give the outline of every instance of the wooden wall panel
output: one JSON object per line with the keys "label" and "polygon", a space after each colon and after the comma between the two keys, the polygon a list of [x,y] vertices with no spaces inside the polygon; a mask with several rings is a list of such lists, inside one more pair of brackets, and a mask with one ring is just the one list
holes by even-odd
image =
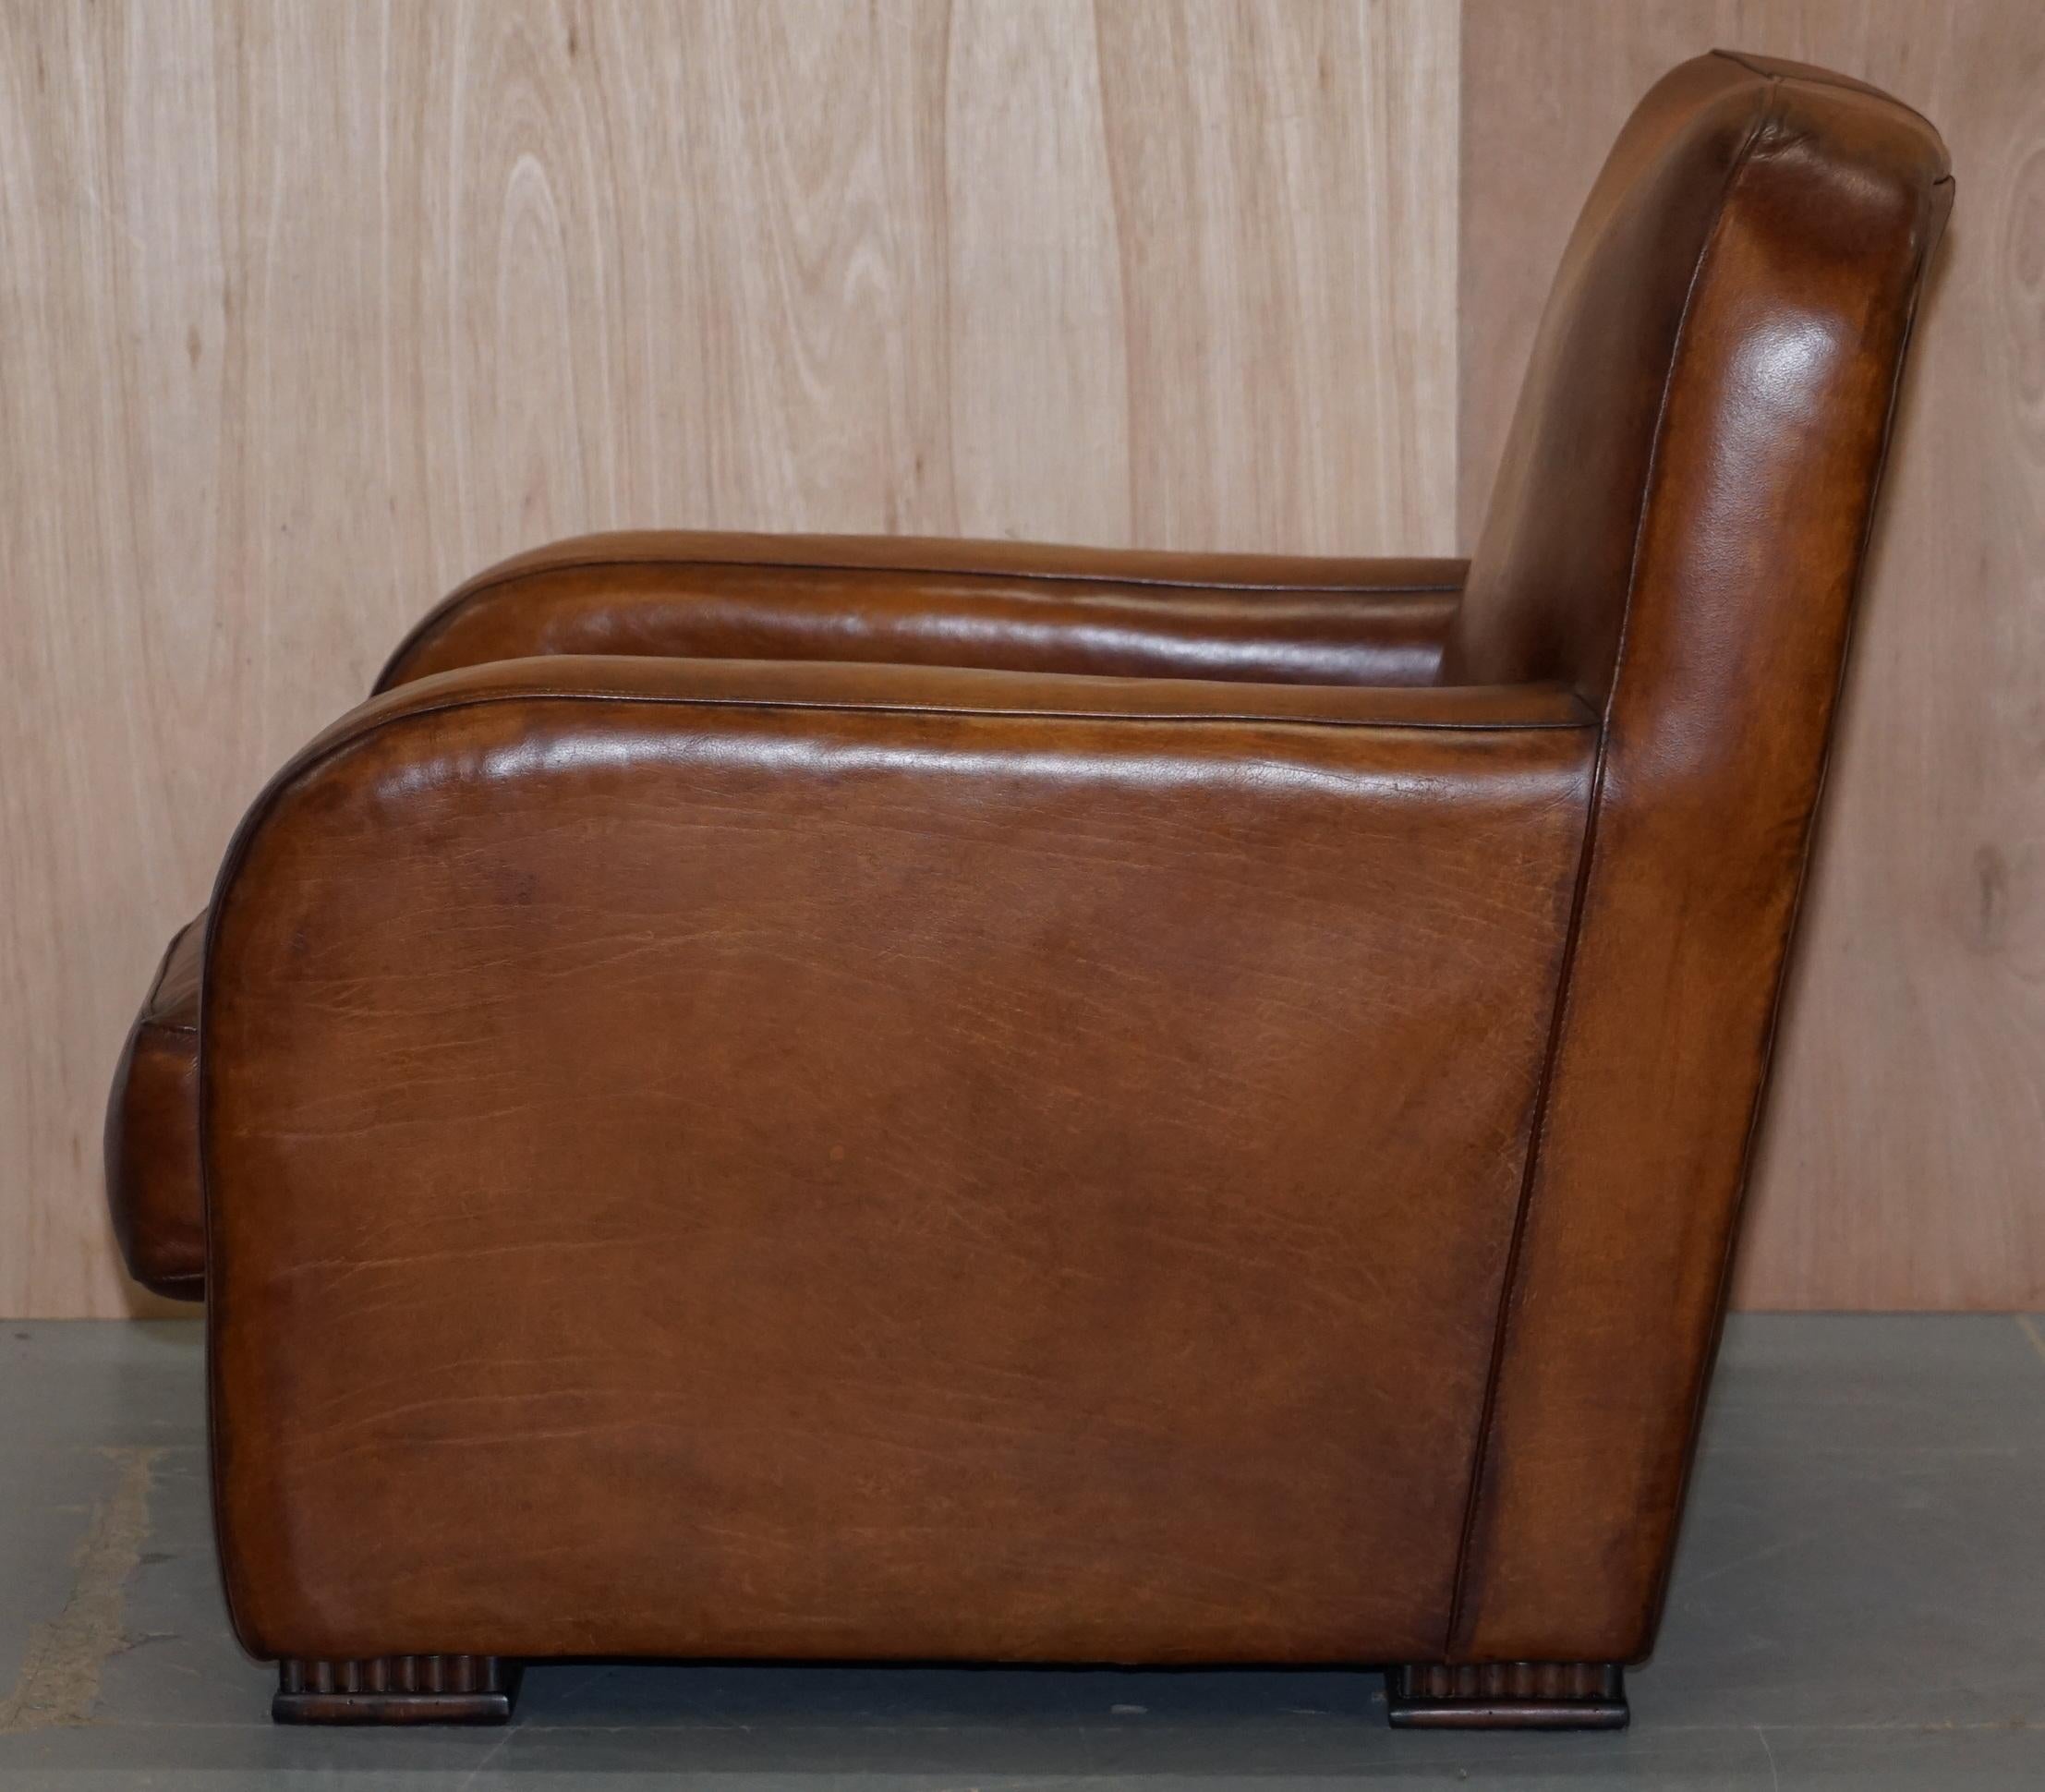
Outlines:
{"label": "wooden wall panel", "polygon": [[499,555],[575,529],[646,525],[974,533],[1251,549],[1446,551],[1453,548],[1458,18],[1432,0],[1293,0],[1174,6],[1041,0],[380,4],[275,0],[22,0],[0,7],[0,1314],[79,1315],[130,1310],[102,1212],[100,1107],[124,1030],[165,937],[201,904],[233,822],[272,768],[363,689],[405,625],[451,583]]}
{"label": "wooden wall panel", "polygon": [[2045,10],[2029,0],[1468,0],[1464,9],[1461,507],[1466,539],[1473,538],[1548,278],[1587,186],[1631,103],[1672,63],[1718,44],[1810,60],[1869,79],[1922,107],[1946,133],[1957,178],[1957,205],[1924,318],[1894,458],[1778,1064],[1737,1293],[1747,1306],[2033,1309],[2045,1302]]}

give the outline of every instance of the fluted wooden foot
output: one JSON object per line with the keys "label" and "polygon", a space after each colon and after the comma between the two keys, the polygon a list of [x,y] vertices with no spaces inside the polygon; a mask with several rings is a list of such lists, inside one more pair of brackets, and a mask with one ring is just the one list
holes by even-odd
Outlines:
{"label": "fluted wooden foot", "polygon": [[1399,1727],[1596,1729],[1624,1729],[1629,1719],[1621,1666],[1604,1663],[1511,1663],[1471,1665],[1399,1665],[1385,1671],[1390,1724]]}
{"label": "fluted wooden foot", "polygon": [[456,1654],[392,1656],[345,1661],[286,1660],[279,1663],[279,1689],[272,1701],[272,1721],[287,1724],[500,1724],[508,1722],[515,1691],[517,1665],[494,1656]]}

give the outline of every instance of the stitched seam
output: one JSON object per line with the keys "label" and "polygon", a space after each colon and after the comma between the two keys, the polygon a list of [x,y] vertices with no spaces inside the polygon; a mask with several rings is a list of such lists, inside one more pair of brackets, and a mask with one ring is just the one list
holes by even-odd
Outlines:
{"label": "stitched seam", "polygon": [[869,565],[855,563],[771,560],[725,560],[651,555],[593,557],[537,564],[472,581],[454,595],[461,599],[521,583],[564,573],[620,569],[670,568],[679,570],[753,571],[866,575],[878,578],[963,578],[1007,583],[1055,583],[1182,590],[1274,591],[1350,596],[1377,592],[1398,595],[1462,590],[1461,582],[1422,583],[1302,584],[1295,581],[1195,579],[1130,574],[1099,574],[1075,571]]}
{"label": "stitched seam", "polygon": [[1696,295],[1722,231],[1732,191],[1777,112],[1773,88],[1727,169],[1712,220],[1699,251],[1677,320],[1644,471],[1610,686],[1603,708],[1578,876],[1522,1178],[1494,1319],[1492,1355],[1467,1489],[1464,1520],[1455,1571],[1444,1656],[1449,1659],[1461,1631],[1472,1552],[1490,1459],[1515,1291],[1543,1147],[1546,1142],[1555,1074],[1569,1014],[1573,1011],[1574,974],[1604,794],[1613,712],[1626,661],[1644,540],[1677,369],[1682,358]]}

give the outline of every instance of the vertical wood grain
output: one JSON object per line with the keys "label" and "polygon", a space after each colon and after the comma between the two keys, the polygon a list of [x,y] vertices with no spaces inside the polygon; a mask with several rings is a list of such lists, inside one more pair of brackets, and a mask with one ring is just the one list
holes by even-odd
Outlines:
{"label": "vertical wood grain", "polygon": [[445,587],[495,557],[576,529],[651,525],[981,534],[1300,551],[1450,551],[1454,543],[1457,16],[1434,0],[18,0],[0,6],[0,620],[7,649],[0,668],[0,1313],[75,1315],[130,1310],[102,1209],[100,1110],[121,1037],[165,938],[201,904],[233,823],[272,768],[360,695],[402,629]]}
{"label": "vertical wood grain", "polygon": [[1464,7],[1460,512],[1466,540],[1475,535],[1546,284],[1582,196],[1631,104],[1673,63],[1718,44],[1816,62],[1872,80],[1925,110],[1948,139],[1957,182],[1956,209],[1921,321],[1872,560],[1753,1193],[1736,1298],[1749,1307],[2033,1308],[2045,1300],[2045,13],[2026,0],[1467,0]]}

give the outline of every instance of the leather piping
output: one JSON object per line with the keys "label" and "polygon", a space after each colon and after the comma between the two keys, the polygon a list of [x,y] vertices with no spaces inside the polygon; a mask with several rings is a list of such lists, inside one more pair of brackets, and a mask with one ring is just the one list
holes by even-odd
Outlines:
{"label": "leather piping", "polygon": [[401,710],[345,741],[357,742],[388,722],[473,707],[526,700],[561,700],[752,710],[782,710],[1123,723],[1177,722],[1397,731],[1488,733],[1572,731],[1597,726],[1597,716],[1578,692],[1564,693],[1581,715],[1549,719],[1498,719],[1363,716],[1350,717],[1273,713],[1252,709],[1133,711],[1082,708],[1038,708],[1009,705],[772,696],[753,697],[646,693],[569,686],[529,685],[499,691],[464,692],[450,698]]}

